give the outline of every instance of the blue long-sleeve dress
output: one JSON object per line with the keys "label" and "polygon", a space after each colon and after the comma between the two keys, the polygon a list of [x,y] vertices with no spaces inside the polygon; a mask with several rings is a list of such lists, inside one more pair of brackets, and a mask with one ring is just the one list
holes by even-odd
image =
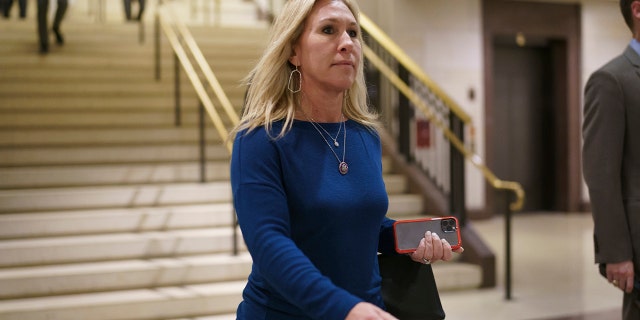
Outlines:
{"label": "blue long-sleeve dress", "polygon": [[[366,301],[384,307],[380,294],[380,279],[377,261],[377,252],[393,254],[393,221],[385,217],[388,206],[388,198],[382,176],[380,137],[373,131],[351,120],[346,121],[346,158],[349,168],[347,175],[340,174],[336,157],[310,122],[296,120],[290,132],[280,139],[273,139],[282,129],[283,122],[274,123],[271,137],[263,127],[248,132],[240,132],[235,139],[231,163],[231,179],[234,202],[243,236],[253,260],[253,267],[236,316],[239,320],[280,319],[344,319],[357,302]],[[329,133],[338,132],[340,123],[321,123]],[[338,139],[340,147],[331,146],[341,159],[343,151],[342,132]]]}

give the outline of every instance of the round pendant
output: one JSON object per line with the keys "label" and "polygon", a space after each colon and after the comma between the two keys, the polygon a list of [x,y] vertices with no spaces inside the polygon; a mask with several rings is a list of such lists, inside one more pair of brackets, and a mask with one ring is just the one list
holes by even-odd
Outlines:
{"label": "round pendant", "polygon": [[346,175],[348,172],[348,168],[349,170],[348,164],[345,162],[341,162],[339,165],[339,171],[342,175]]}
{"label": "round pendant", "polygon": [[337,140],[334,140],[334,143],[335,147],[339,147],[339,142],[338,144]]}

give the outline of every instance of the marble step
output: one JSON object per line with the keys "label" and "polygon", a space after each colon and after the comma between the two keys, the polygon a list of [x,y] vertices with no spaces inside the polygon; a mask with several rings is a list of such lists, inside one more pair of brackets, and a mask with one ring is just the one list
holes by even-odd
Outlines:
{"label": "marble step", "polygon": [[[130,70],[130,68],[141,70],[147,69],[150,77],[154,76],[155,61],[153,56],[142,56],[138,57],[134,56],[128,58],[116,55],[98,55],[94,56],[86,54],[79,54],[53,55],[49,56],[44,60],[40,57],[36,55],[32,56],[21,56],[18,54],[11,54],[2,58],[0,65],[7,65],[13,68],[34,68],[36,67],[46,69],[51,66],[56,68],[63,67],[92,70],[94,68],[103,68],[99,66],[106,66],[125,71]],[[248,71],[253,65],[248,59],[234,60],[227,60],[222,63],[211,63],[212,70],[217,71],[227,71],[239,69]],[[161,67],[167,75],[173,75],[174,60],[172,54],[168,53],[162,57],[162,62]],[[216,56],[205,54],[205,58],[212,61]]]}
{"label": "marble step", "polygon": [[[84,81],[87,82],[124,82],[137,84],[147,82],[156,82],[154,75],[148,66],[132,66],[124,70],[107,66],[94,66],[90,68],[91,72],[87,72],[88,68],[72,68],[64,66],[48,65],[45,69],[49,72],[42,72],[42,69],[36,66],[30,67],[17,67],[7,66],[0,75],[0,81],[4,81],[19,82],[29,84],[39,81],[43,82],[47,81],[66,82],[72,83]],[[232,69],[224,68],[217,68],[213,70],[216,77],[223,86],[234,87],[239,87],[239,81],[247,75],[249,67]],[[167,80],[161,83],[167,85],[171,84],[173,90],[173,77],[170,82]],[[185,86],[189,85],[185,80],[183,82]]]}
{"label": "marble step", "polygon": [[[69,22],[65,20],[62,32],[65,39],[65,46],[51,48],[57,48],[56,52],[121,52],[126,48],[136,48],[138,52],[151,51],[155,50],[155,38],[153,26],[144,25],[144,41],[140,42],[140,28],[136,25],[130,25],[78,23]],[[0,29],[3,33],[3,43],[7,45],[1,47],[0,53],[14,54],[24,49],[25,44],[30,43],[35,46],[36,23],[35,18],[33,23],[16,23],[10,19],[0,25]],[[252,28],[219,28],[210,30],[208,39],[201,36],[194,37],[206,47],[225,45],[225,42],[234,41],[225,35],[225,31],[235,32],[237,34],[242,34],[246,41],[241,48],[253,48],[266,42],[259,36],[263,31]],[[160,39],[161,50],[168,52],[172,50],[164,33]],[[73,31],[72,28],[80,28],[84,30]],[[51,56],[42,56],[43,61]],[[137,54],[132,50],[133,55]]]}
{"label": "marble step", "polygon": [[[166,162],[199,161],[199,144],[179,144],[173,143],[153,144],[147,143],[137,144],[131,143],[129,144],[105,145],[51,146],[0,148],[0,167],[16,167],[62,165],[132,163],[153,163]],[[212,141],[206,145],[206,160],[211,161],[221,160],[230,158],[226,148],[218,142]]]}
{"label": "marble step", "polygon": [[[154,83],[151,78],[149,81],[137,83],[119,81],[82,83],[45,81],[41,82],[16,82],[4,83],[0,89],[0,94],[7,97],[14,96],[30,95],[35,96],[39,95],[52,97],[65,96],[102,96],[106,95],[113,96],[136,96],[159,95],[171,98],[173,97],[173,85]],[[230,96],[235,95],[239,95],[243,96],[246,88],[238,86],[227,86],[224,90],[226,95]],[[195,91],[188,81],[184,78],[184,85],[180,93],[189,94],[195,94]]]}
{"label": "marble step", "polygon": [[163,319],[197,315],[204,315],[229,314],[235,312],[238,304],[242,299],[241,293],[245,285],[245,281],[231,281],[225,282],[198,284],[180,286],[101,292],[82,294],[16,299],[0,300],[0,319],[7,320],[47,320],[54,319],[77,320],[120,320],[143,319]]}
{"label": "marble step", "polygon": [[113,261],[81,263],[0,269],[0,300],[31,297],[120,290],[161,287],[201,283],[235,281],[246,280],[251,270],[252,261],[250,255],[246,252],[242,252],[237,256],[227,253],[151,259],[137,259]]}
{"label": "marble step", "polygon": [[[150,81],[155,81],[155,59],[143,55],[138,58],[120,57],[116,54],[103,53],[88,57],[84,55],[70,53],[66,56],[53,58],[45,63],[39,60],[21,59],[18,54],[10,55],[0,58],[0,64],[3,68],[3,73],[0,77],[0,80],[9,80],[14,81],[22,79],[29,80],[35,80],[39,79],[50,80],[54,76],[60,75],[60,80],[64,83],[77,78],[79,72],[85,71],[90,79],[114,79],[113,73],[119,71],[121,80],[133,80],[140,79]],[[211,69],[221,83],[225,82],[221,80],[228,80],[231,87],[238,84],[240,80],[246,76],[255,63],[255,58],[227,57],[208,53],[204,53],[205,57],[209,64]],[[170,56],[162,59],[160,64],[162,75],[169,78],[173,83],[174,71],[174,58]],[[87,73],[86,70],[95,70],[95,73]],[[35,74],[38,70],[41,74]],[[183,79],[187,79],[183,73]]]}
{"label": "marble step", "polygon": [[[0,168],[0,190],[32,188],[51,188],[68,187],[149,184],[174,183],[183,183],[196,182],[200,180],[200,163],[188,162],[135,164],[88,165],[82,166],[57,166]],[[206,181],[222,181],[230,178],[228,161],[209,161],[205,169]]]}
{"label": "marble step", "polygon": [[13,239],[45,238],[78,235],[93,235],[117,233],[158,232],[169,230],[178,230],[185,229],[227,227],[232,225],[234,213],[232,204],[227,202],[207,204],[192,204],[130,208],[119,208],[84,210],[53,211],[20,213],[9,213],[0,215],[0,240]]}
{"label": "marble step", "polygon": [[[231,227],[187,229],[141,232],[67,236],[43,238],[1,240],[0,245],[0,268],[10,268],[58,264],[81,263],[135,259],[143,259],[164,258],[219,253],[228,253],[232,251],[233,245],[233,231]],[[237,232],[238,245],[241,250],[246,250],[241,234]]]}
{"label": "marble step", "polygon": [[[71,52],[102,53],[106,52],[121,53],[127,49],[133,47],[137,49],[132,55],[154,52],[155,48],[155,38],[149,31],[154,31],[145,28],[147,40],[141,43],[139,39],[138,27],[125,26],[109,25],[96,26],[89,24],[74,25],[83,28],[93,29],[91,33],[84,29],[81,33],[70,30],[64,30],[65,40],[69,39],[74,41],[65,41],[64,52]],[[190,31],[200,48],[224,55],[230,54],[229,50],[216,50],[216,48],[232,47],[236,49],[231,52],[238,52],[237,58],[252,54],[258,56],[265,47],[267,39],[266,29],[246,28],[204,27],[190,26]],[[8,32],[3,36],[6,46],[0,47],[0,53],[15,53],[18,45],[25,43],[27,39],[19,35],[33,32],[36,33],[35,26],[26,26],[27,30],[22,29],[16,25],[10,25],[0,26],[0,30]],[[172,48],[167,38],[163,35],[160,40],[160,49],[164,52],[171,52]],[[68,23],[68,27],[75,26]]]}
{"label": "marble step", "polygon": [[450,261],[448,262],[439,262],[432,264],[432,267],[436,282],[439,291],[446,291],[469,290],[478,289],[482,283],[482,276],[483,272],[481,266],[473,264],[455,261]]}
{"label": "marble step", "polygon": [[413,217],[417,216],[424,215],[423,205],[423,201],[422,197],[416,194],[399,194],[395,195],[389,195],[389,206],[387,216],[393,219],[404,219],[407,217]]}
{"label": "marble step", "polygon": [[[107,41],[123,44],[140,44],[138,37],[140,29],[139,23],[106,23],[92,22],[70,13],[68,17],[65,17],[63,33],[66,39],[75,39],[91,45],[99,45]],[[245,26],[221,25],[203,25],[189,24],[190,21],[185,21],[192,35],[204,44],[224,42],[240,44],[265,43],[269,27],[265,25],[249,25]],[[7,20],[0,26],[0,30],[8,32],[2,36],[7,42],[25,41],[25,34],[36,33],[35,12],[25,20],[19,21]],[[143,22],[143,30],[149,41],[142,42],[142,46],[153,42],[151,36],[154,31],[154,19],[151,17]],[[73,42],[65,42],[65,47]],[[166,41],[166,37],[161,40]]]}
{"label": "marble step", "polygon": [[[67,111],[49,110],[36,113],[32,111],[20,112],[13,111],[0,114],[0,129],[39,128],[61,128],[70,127],[95,128],[122,127],[126,128],[162,126],[172,126],[175,122],[175,114],[171,108],[142,110],[122,111],[118,110],[108,111],[97,111],[93,110],[79,111]],[[194,107],[182,109],[180,113],[181,123],[188,126],[195,126],[199,124],[199,111]],[[217,101],[213,101],[216,111],[224,124],[230,127],[232,126],[228,116]],[[205,122],[207,126],[212,127],[213,123],[205,113]],[[241,107],[235,107],[235,111],[238,116]]]}
{"label": "marble step", "polygon": [[32,189],[0,190],[0,213],[12,213],[46,211],[119,208],[130,208],[156,206],[167,206],[189,204],[211,204],[231,201],[231,190],[229,182],[226,182],[188,183],[181,183],[150,185],[135,185],[79,187]]}
{"label": "marble step", "polygon": [[[46,96],[19,96],[15,95],[1,98],[0,112],[69,111],[71,110],[81,112],[103,110],[120,110],[124,112],[130,111],[163,109],[171,113],[175,105],[175,101],[172,90],[170,94],[154,95],[150,96],[140,95],[116,96],[110,97],[108,95],[90,96],[79,95],[73,96],[60,96],[53,99]],[[198,100],[194,94],[180,97],[181,107],[185,109],[195,109],[199,104]],[[240,97],[228,96],[232,105],[239,106],[243,104],[244,98]]]}
{"label": "marble step", "polygon": [[[252,26],[256,26],[256,5],[252,1],[236,0],[212,1],[201,1],[182,0],[173,2],[180,4],[171,11],[179,17],[190,23],[212,23],[216,21],[208,21],[208,17],[202,17],[208,14],[213,15],[218,9],[224,16],[229,15],[236,19],[243,16],[243,25]],[[99,25],[116,23],[121,24],[125,24],[122,1],[102,1],[76,0],[71,2],[68,10],[71,16],[65,19],[72,19],[72,21],[84,21]],[[146,5],[146,10],[142,21],[148,23],[153,22],[153,13],[156,10],[157,2],[149,1]],[[28,6],[28,19],[35,16],[35,5],[33,6]],[[12,18],[17,14],[17,6],[13,6],[13,11]],[[136,25],[138,22],[125,22],[130,25]],[[135,14],[135,2],[132,8]],[[221,22],[218,24],[227,25]]]}
{"label": "marble step", "polygon": [[[151,144],[172,143],[195,144],[199,143],[199,128],[195,125],[183,124],[177,128],[175,125],[126,127],[122,126],[116,127],[57,126],[50,128],[39,127],[35,128],[0,128],[0,147],[32,147],[48,145],[52,146],[97,145],[138,144],[144,143]],[[208,125],[205,131],[207,142],[220,141],[217,132]]]}

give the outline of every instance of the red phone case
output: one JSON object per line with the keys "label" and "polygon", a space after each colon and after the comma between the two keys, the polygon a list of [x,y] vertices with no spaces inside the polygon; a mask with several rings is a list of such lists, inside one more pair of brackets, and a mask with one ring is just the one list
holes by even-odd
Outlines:
{"label": "red phone case", "polygon": [[403,220],[396,221],[393,226],[394,230],[395,246],[396,252],[401,253],[411,253],[415,251],[420,241],[424,236],[425,232],[429,230],[438,234],[439,237],[447,240],[451,246],[453,250],[460,248],[462,244],[460,233],[459,224],[457,218],[452,216],[445,217],[423,218],[419,219]]}

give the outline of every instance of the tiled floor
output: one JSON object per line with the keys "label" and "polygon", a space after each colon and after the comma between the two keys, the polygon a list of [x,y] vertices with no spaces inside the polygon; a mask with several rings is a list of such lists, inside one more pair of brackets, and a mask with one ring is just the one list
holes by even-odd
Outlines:
{"label": "tiled floor", "polygon": [[620,319],[620,310],[622,302],[622,293],[609,284],[598,274],[596,266],[593,262],[592,224],[591,215],[586,213],[518,213],[512,222],[512,300],[505,300],[504,281],[504,221],[503,217],[471,222],[480,233],[497,255],[498,271],[498,285],[494,288],[485,290],[441,293],[441,299],[449,320],[481,320],[485,319],[500,320],[579,320],[599,320]]}

